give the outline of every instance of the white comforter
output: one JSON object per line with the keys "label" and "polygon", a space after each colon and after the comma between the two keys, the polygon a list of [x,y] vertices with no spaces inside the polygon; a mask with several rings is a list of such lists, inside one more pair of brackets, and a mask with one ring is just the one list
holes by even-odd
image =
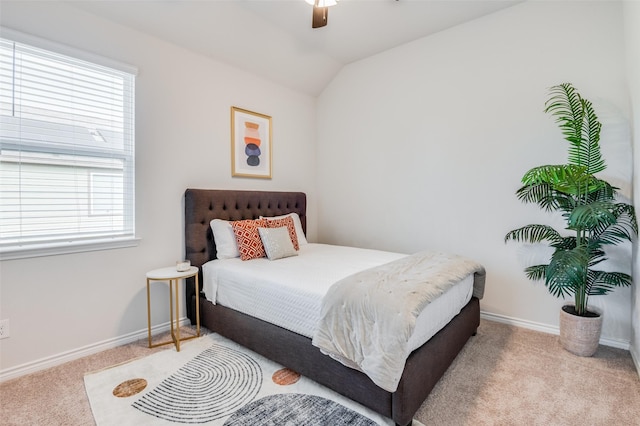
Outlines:
{"label": "white comforter", "polygon": [[313,344],[329,355],[351,367],[360,369],[382,388],[391,392],[396,391],[407,358],[411,351],[408,342],[414,330],[416,319],[425,306],[469,274],[475,273],[474,296],[481,297],[484,289],[484,268],[478,263],[458,256],[440,253],[423,252],[351,275],[333,285],[323,299],[320,324],[313,338]]}
{"label": "white comforter", "polygon": [[302,245],[297,256],[272,261],[265,258],[243,261],[238,258],[209,261],[203,267],[203,289],[209,301],[231,308],[311,338],[316,330],[320,315],[322,299],[331,286],[338,281],[357,272],[387,263],[408,256],[403,254],[358,248],[313,243]]}

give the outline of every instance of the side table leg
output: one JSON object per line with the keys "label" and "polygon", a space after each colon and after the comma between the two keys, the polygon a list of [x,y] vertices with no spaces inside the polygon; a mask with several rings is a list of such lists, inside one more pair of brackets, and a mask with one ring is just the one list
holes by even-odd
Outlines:
{"label": "side table leg", "polygon": [[169,279],[171,280],[168,280],[169,287],[170,303],[169,302],[170,308],[170,333],[172,338],[175,344],[175,337],[174,322],[173,301],[173,290],[172,286],[173,280]]}
{"label": "side table leg", "polygon": [[151,327],[151,323],[150,302],[150,282],[148,277],[147,280],[147,301],[148,323],[148,347],[151,348],[152,346]]}
{"label": "side table leg", "polygon": [[175,311],[176,333],[176,349],[178,353],[180,350],[180,325],[179,320],[180,322],[179,309],[179,280],[175,278],[174,282],[175,296]]}
{"label": "side table leg", "polygon": [[198,337],[200,337],[200,322],[199,301],[199,278],[198,273],[196,273],[195,278],[196,303],[196,326],[197,324],[196,335]]}

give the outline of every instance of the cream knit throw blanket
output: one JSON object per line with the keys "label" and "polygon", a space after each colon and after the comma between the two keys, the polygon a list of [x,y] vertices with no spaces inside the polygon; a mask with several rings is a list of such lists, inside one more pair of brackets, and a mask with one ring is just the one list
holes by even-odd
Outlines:
{"label": "cream knit throw blanket", "polygon": [[425,306],[469,274],[475,274],[473,296],[481,298],[484,292],[485,272],[483,266],[471,260],[455,255],[433,252],[421,252],[392,262],[357,273],[334,284],[324,297],[319,327],[313,338],[313,344],[329,355],[346,365],[363,371],[380,387],[390,392],[396,391],[409,352],[408,343],[415,327],[416,319]]}

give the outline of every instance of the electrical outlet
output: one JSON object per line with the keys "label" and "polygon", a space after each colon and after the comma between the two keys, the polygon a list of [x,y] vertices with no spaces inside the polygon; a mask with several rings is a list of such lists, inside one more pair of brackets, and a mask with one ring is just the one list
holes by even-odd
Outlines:
{"label": "electrical outlet", "polygon": [[3,319],[5,320],[0,320],[0,339],[2,339],[10,337],[10,324],[9,319]]}

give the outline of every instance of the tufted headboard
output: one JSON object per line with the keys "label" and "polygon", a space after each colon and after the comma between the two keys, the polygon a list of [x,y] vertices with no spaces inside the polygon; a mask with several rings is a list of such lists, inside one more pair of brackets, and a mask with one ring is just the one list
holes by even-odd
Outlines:
{"label": "tufted headboard", "polygon": [[[192,265],[200,267],[208,261],[216,258],[216,249],[210,224],[211,219],[236,220],[255,219],[261,216],[276,216],[296,212],[300,217],[303,229],[306,234],[306,194],[299,192],[220,190],[196,189],[187,189],[185,193],[185,255]],[[195,294],[193,281],[187,283],[187,313],[193,322],[192,306],[196,302],[191,300]],[[202,283],[202,274],[199,281]]]}

